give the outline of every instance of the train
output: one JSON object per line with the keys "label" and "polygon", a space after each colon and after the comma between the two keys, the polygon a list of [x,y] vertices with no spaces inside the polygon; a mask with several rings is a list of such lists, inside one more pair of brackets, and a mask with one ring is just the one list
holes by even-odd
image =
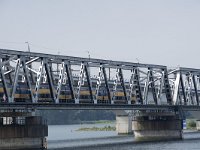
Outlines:
{"label": "train", "polygon": [[[14,102],[31,102],[30,95],[30,90],[27,85],[26,83],[22,82],[20,83],[18,83],[14,97]],[[53,101],[51,97],[49,86],[47,83],[42,83],[39,90],[38,91],[39,96],[38,97],[38,102],[41,103],[52,103]],[[74,103],[74,100],[72,99],[71,92],[69,86],[65,86],[67,85],[63,86],[62,87],[60,93],[59,99],[59,103]],[[84,86],[82,87],[81,87],[79,99],[79,103],[93,103],[93,102],[90,97],[90,92],[88,88],[89,87]],[[100,87],[97,99],[98,104],[99,103],[109,103],[109,100],[106,88],[104,87]],[[114,102],[117,103],[127,103],[127,101],[125,98],[123,90],[119,88],[116,92]],[[0,85],[0,100],[1,102],[5,102],[5,96],[3,88],[1,84]],[[132,104],[136,102],[136,97],[133,93],[131,97],[131,102]],[[92,88],[92,94],[95,95],[95,88]],[[113,91],[111,87],[110,89],[110,95],[114,94],[113,93]],[[11,86],[8,85],[8,90],[10,93],[11,89]],[[35,89],[33,88],[32,90],[34,94]],[[55,89],[57,88],[55,87],[54,87]],[[76,92],[76,87],[75,90]]]}

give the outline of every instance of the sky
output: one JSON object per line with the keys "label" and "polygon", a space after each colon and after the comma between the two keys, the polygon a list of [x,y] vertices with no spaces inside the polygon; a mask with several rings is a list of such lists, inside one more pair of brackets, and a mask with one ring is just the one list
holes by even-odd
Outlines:
{"label": "sky", "polygon": [[0,48],[5,49],[11,49],[27,51],[27,42],[29,42],[31,51],[37,52],[64,55],[71,56],[88,57],[104,59],[144,63],[165,65],[171,67],[176,67],[178,66],[194,68],[200,68],[200,0],[14,0],[0,0]]}

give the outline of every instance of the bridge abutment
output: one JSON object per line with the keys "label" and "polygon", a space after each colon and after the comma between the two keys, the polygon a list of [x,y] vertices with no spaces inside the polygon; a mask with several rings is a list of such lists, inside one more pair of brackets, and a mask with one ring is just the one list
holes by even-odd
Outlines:
{"label": "bridge abutment", "polygon": [[178,117],[172,113],[166,113],[152,112],[150,113],[142,113],[139,115],[134,117],[132,124],[134,134],[137,141],[156,141],[167,140],[178,139],[182,139],[182,120]]}
{"label": "bridge abutment", "polygon": [[[16,117],[17,113],[10,113],[5,117],[1,117],[0,120],[0,149],[5,149],[3,150],[11,149],[15,150],[24,149],[44,149],[47,147],[46,144],[46,138],[44,137],[48,136],[48,127],[46,123],[41,116],[23,116],[18,117],[17,115]],[[7,117],[11,114],[13,115],[11,116],[13,117]],[[14,117],[13,116],[14,114],[16,116]],[[5,112],[4,115],[6,114]]]}

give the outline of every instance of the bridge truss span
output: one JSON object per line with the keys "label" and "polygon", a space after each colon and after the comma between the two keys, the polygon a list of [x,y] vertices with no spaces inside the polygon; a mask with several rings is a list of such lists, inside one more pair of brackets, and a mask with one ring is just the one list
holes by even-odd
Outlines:
{"label": "bridge truss span", "polygon": [[200,82],[200,78],[199,80],[200,74],[200,69],[187,68],[179,67],[174,73],[174,79],[172,76],[173,88],[173,101],[175,105],[195,105],[199,106],[199,98]]}
{"label": "bridge truss span", "polygon": [[0,105],[3,106],[24,104],[22,106],[28,106],[32,104],[33,106],[48,105],[57,107],[58,106],[68,106],[68,104],[80,106],[81,104],[94,106],[97,105],[101,105],[110,107],[111,105],[116,106],[140,106],[142,105],[146,107],[154,105],[159,106],[185,105],[189,106],[199,106],[199,69],[180,68],[173,70],[168,70],[166,66],[160,65],[135,63],[129,62],[116,61],[97,59],[45,54],[29,52],[25,52],[13,50],[0,49]]}

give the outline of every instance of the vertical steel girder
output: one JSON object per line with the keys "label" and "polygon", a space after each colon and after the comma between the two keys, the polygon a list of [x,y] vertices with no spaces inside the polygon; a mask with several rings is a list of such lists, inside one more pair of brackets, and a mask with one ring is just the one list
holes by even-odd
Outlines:
{"label": "vertical steel girder", "polygon": [[[144,101],[147,105],[148,103],[148,96],[149,86],[150,86],[152,91],[151,91],[153,95],[154,103],[157,104],[158,104],[158,96],[160,97],[161,94],[157,95],[156,92],[155,84],[154,79],[153,71],[152,68],[148,68],[147,79],[145,83],[144,92],[144,97],[143,95]],[[160,90],[162,90],[162,83],[160,84],[161,88]],[[162,76],[161,79],[162,81]],[[159,91],[161,92],[163,91]]]}
{"label": "vertical steel girder", "polygon": [[163,89],[164,79],[164,71],[161,72],[161,77],[159,85],[158,90],[157,96],[158,104],[161,104],[162,98],[161,100],[162,96]]}
{"label": "vertical steel girder", "polygon": [[[184,105],[187,105],[186,95],[184,85],[183,76],[182,78],[182,73],[180,71],[180,83],[182,92],[183,102],[184,100]],[[180,101],[182,101],[181,98]],[[179,93],[178,92],[178,94],[179,94]]]}
{"label": "vertical steel girder", "polygon": [[186,89],[187,87],[186,94],[186,98],[190,105],[191,103],[193,105],[194,104],[192,92],[192,78],[190,73],[188,74],[186,74],[186,78],[187,82],[188,83]]}
{"label": "vertical steel girder", "polygon": [[84,66],[84,62],[82,62],[81,65],[79,77],[77,89],[75,103],[79,103],[80,95],[81,86],[84,85],[84,76],[85,72],[84,68],[85,70]]}
{"label": "vertical steel girder", "polygon": [[133,78],[134,82],[133,80],[134,86],[134,87],[136,98],[136,103],[139,104],[143,104],[143,100],[141,90],[140,83],[140,79],[139,68],[133,68],[133,74],[134,72]]}
{"label": "vertical steel girder", "polygon": [[90,98],[93,103],[94,103],[93,99],[92,86],[90,78],[90,72],[88,63],[84,65],[85,69],[85,74],[87,79],[88,89],[89,87]]}
{"label": "vertical steel girder", "polygon": [[177,105],[178,103],[178,98],[179,88],[181,75],[180,72],[177,72],[176,74],[176,78],[174,88],[173,101],[174,105]]}
{"label": "vertical steel girder", "polygon": [[21,63],[21,61],[20,57],[18,57],[16,67],[15,68],[14,79],[11,90],[11,98],[10,96],[11,102],[14,102],[15,95],[16,89],[18,82],[18,77]]}
{"label": "vertical steel girder", "polygon": [[49,68],[52,80],[53,84],[55,84],[55,79],[53,73],[52,63],[47,63],[49,64]]}
{"label": "vertical steel girder", "polygon": [[129,83],[129,95],[128,104],[131,104],[132,96],[134,88],[135,83],[134,82],[134,69],[132,69],[131,72],[131,77]]}
{"label": "vertical steel girder", "polygon": [[[186,93],[187,89],[186,91],[186,85],[184,85],[183,76],[181,72],[180,71],[176,73],[176,79],[174,84],[173,99],[173,103],[174,105],[181,104],[182,104],[182,97],[183,99],[184,105],[187,105],[187,100]],[[181,86],[181,90],[180,92],[180,88]],[[179,98],[179,102],[178,100]]]}
{"label": "vertical steel girder", "polygon": [[144,88],[143,96],[144,104],[148,104],[148,99],[147,101],[148,97],[149,85],[150,74],[150,70],[148,70],[147,75],[147,76]]}
{"label": "vertical steel girder", "polygon": [[112,93],[113,91],[112,96],[111,104],[114,104],[115,98],[116,100],[116,95],[118,83],[119,77],[119,69],[117,68],[116,72],[116,76],[114,82],[113,90]]}
{"label": "vertical steel girder", "polygon": [[127,96],[126,87],[124,82],[123,71],[122,73],[122,68],[119,68],[119,72],[120,82],[123,89],[124,96],[126,101],[127,104],[128,102]]}
{"label": "vertical steel girder", "polygon": [[[35,80],[33,72],[31,70],[30,75],[30,77],[33,84],[35,83]],[[32,69],[32,64],[31,64],[29,65],[27,66]]]}
{"label": "vertical steel girder", "polygon": [[106,72],[105,67],[102,67],[103,75],[105,82],[105,84],[107,92],[109,103],[110,105],[111,103],[111,96],[109,87],[108,83],[107,76]]}
{"label": "vertical steel girder", "polygon": [[117,68],[115,79],[113,84],[112,97],[111,104],[114,104],[116,91],[117,89],[117,84],[119,76],[118,78],[119,74],[118,76],[118,70]]}
{"label": "vertical steel girder", "polygon": [[173,101],[172,97],[172,93],[171,88],[168,77],[167,69],[164,69],[164,90],[166,95],[167,103],[170,105],[172,105],[172,101]]}
{"label": "vertical steel girder", "polygon": [[117,90],[118,82],[119,80],[120,82],[120,84],[123,90],[125,101],[126,99],[126,103],[128,103],[127,99],[126,88],[124,82],[123,74],[122,69],[123,68],[117,68],[116,73],[116,77],[114,82],[113,91],[113,95],[111,103],[114,103],[115,98]]}
{"label": "vertical steel girder", "polygon": [[149,69],[149,79],[152,92],[153,96],[154,102],[157,106],[158,102],[157,98],[155,85],[153,72],[152,69]]}
{"label": "vertical steel girder", "polygon": [[39,94],[38,92],[40,88],[42,78],[44,66],[44,61],[42,57],[41,60],[41,64],[39,68],[39,70],[37,74],[37,78],[36,83],[34,97],[34,102],[37,103],[38,102],[38,98]]}
{"label": "vertical steel girder", "polygon": [[[196,76],[196,86],[198,92],[200,89],[200,78],[199,74],[197,75]],[[199,102],[199,98],[196,100],[198,100],[197,103],[197,105],[200,105]],[[198,95],[199,97],[199,94]]]}
{"label": "vertical steel girder", "polygon": [[10,98],[10,94],[8,90],[8,85],[7,87],[6,79],[4,73],[4,71],[2,67],[3,67],[2,64],[2,59],[0,62],[0,72],[2,83],[5,96],[4,97],[4,102],[9,102],[10,103],[11,102]]}
{"label": "vertical steel girder", "polygon": [[[27,84],[30,94],[30,98],[33,103],[34,101],[34,97],[32,89],[31,82],[29,78],[29,75],[28,70],[26,65],[25,60],[23,57],[21,62],[23,70],[25,74],[25,81]],[[31,77],[32,79],[32,75],[30,75]]]}
{"label": "vertical steel girder", "polygon": [[[151,88],[151,92],[153,96],[154,102],[156,104],[161,104],[162,100],[163,87],[166,95],[167,103],[171,105],[171,100],[172,102],[171,95],[171,88],[169,83],[167,71],[166,69],[162,69],[158,71],[153,71],[153,69],[152,68],[148,68],[147,75],[144,87],[143,96],[144,104],[148,104],[148,100],[149,88]],[[156,88],[155,84],[156,80],[158,82],[158,86]],[[154,79],[154,78],[154,74],[160,75]]]}
{"label": "vertical steel girder", "polygon": [[55,91],[53,82],[50,71],[48,63],[45,59],[44,62],[44,66],[46,74],[48,81],[50,93],[51,97],[54,102],[55,103],[59,103],[59,99],[56,99],[55,95]]}
{"label": "vertical steel girder", "polygon": [[74,86],[73,82],[72,71],[71,66],[69,62],[65,62],[65,68],[67,75],[69,87],[71,92],[71,97],[73,101],[74,99],[74,103],[75,101],[74,87],[73,84]]}
{"label": "vertical steel girder", "polygon": [[79,103],[80,93],[82,84],[83,85],[84,85],[84,81],[85,77],[86,77],[89,90],[90,95],[90,99],[92,103],[93,101],[92,87],[91,83],[90,78],[89,66],[88,63],[86,63],[82,62],[81,65],[80,74],[78,83],[77,92],[77,96],[75,102],[75,103]]}
{"label": "vertical steel girder", "polygon": [[97,102],[99,91],[102,81],[101,81],[103,77],[103,68],[102,70],[103,66],[101,64],[99,68],[97,83],[96,84],[95,94],[94,103],[97,104]]}
{"label": "vertical steel girder", "polygon": [[56,93],[56,103],[59,103],[59,98],[62,86],[63,78],[65,69],[65,65],[64,62],[62,62],[59,75],[58,83]]}
{"label": "vertical steel girder", "polygon": [[200,89],[200,75],[197,75],[197,78],[196,83],[197,81],[196,85],[198,90]]}
{"label": "vertical steel girder", "polygon": [[197,86],[194,74],[192,76],[192,80],[194,87],[196,100],[196,104],[199,105],[199,99]]}
{"label": "vertical steel girder", "polygon": [[10,72],[9,67],[8,67],[10,65],[9,59],[2,59],[2,62],[6,62],[6,63],[8,66],[5,66],[7,72],[10,72],[10,73],[8,73],[9,79],[10,80],[10,84],[12,84],[14,82],[12,81],[11,73],[12,71]]}
{"label": "vertical steel girder", "polygon": [[47,76],[46,72],[44,72],[43,77],[42,83],[46,83],[47,81]]}

